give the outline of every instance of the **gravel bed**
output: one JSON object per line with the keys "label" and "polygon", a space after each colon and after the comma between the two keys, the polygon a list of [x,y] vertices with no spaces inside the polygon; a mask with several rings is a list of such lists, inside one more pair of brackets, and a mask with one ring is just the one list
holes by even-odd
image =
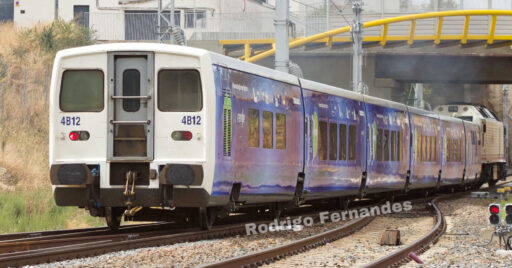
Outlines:
{"label": "gravel bed", "polygon": [[95,257],[84,258],[32,266],[30,267],[188,267],[220,261],[229,258],[242,255],[267,248],[278,246],[288,242],[306,237],[340,226],[346,222],[341,221],[336,223],[330,222],[323,224],[317,223],[300,231],[287,230],[271,232],[247,236],[239,236],[235,237],[176,244],[167,246],[142,248],[133,250],[109,253]]}
{"label": "gravel bed", "polygon": [[490,240],[490,235],[494,229],[489,227],[488,220],[488,205],[494,201],[486,199],[479,199],[467,197],[454,200],[444,201],[439,206],[444,214],[447,221],[447,231],[437,243],[419,257],[425,264],[421,265],[414,262],[408,263],[405,267],[512,267],[512,255],[499,250],[499,245],[496,236],[492,243],[488,244]]}
{"label": "gravel bed", "polygon": [[[382,256],[388,255],[392,252],[417,239],[428,232],[433,226],[433,217],[427,217],[408,218],[390,217],[377,217],[367,226],[352,235],[333,242],[326,245],[279,261],[271,264],[265,267],[357,267],[372,261]],[[380,246],[379,244],[383,231],[387,229],[400,229],[402,246]]]}

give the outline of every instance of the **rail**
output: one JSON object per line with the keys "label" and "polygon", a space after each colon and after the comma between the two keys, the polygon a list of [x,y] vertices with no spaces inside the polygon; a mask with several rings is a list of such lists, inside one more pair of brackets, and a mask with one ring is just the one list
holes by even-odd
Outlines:
{"label": "rail", "polygon": [[[385,46],[389,41],[406,41],[409,46],[413,45],[415,41],[433,41],[434,45],[438,45],[443,41],[460,41],[461,46],[467,44],[469,40],[485,41],[486,45],[493,45],[497,40],[504,41],[512,41],[512,32],[508,34],[497,34],[496,31],[498,16],[512,16],[512,10],[458,10],[450,11],[432,12],[400,16],[375,20],[363,23],[363,28],[369,28],[382,27],[379,35],[363,36],[363,42],[378,42],[381,46]],[[244,49],[244,55],[239,58],[249,62],[254,62],[275,54],[275,39],[268,39],[225,40],[220,40],[218,44],[225,45],[242,45]],[[351,28],[349,25],[303,38],[291,39],[289,45],[290,49],[299,47],[311,43],[322,43],[329,47],[336,43],[347,43],[352,42],[351,36],[336,36],[338,35],[350,32]],[[491,20],[488,26],[487,34],[473,34],[469,32],[471,18],[476,16],[491,16]],[[464,22],[460,34],[443,34],[443,24],[446,17],[464,17]],[[428,19],[437,19],[437,23],[434,32],[431,34],[416,35],[416,28],[418,20],[425,20]],[[408,35],[393,35],[389,34],[389,26],[410,21]],[[272,45],[271,49],[264,51],[255,51],[254,56],[251,45]]]}

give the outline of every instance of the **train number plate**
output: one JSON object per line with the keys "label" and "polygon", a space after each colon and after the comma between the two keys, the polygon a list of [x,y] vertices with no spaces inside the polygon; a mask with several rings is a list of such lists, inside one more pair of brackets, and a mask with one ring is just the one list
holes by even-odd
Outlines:
{"label": "train number plate", "polygon": [[201,116],[183,116],[181,123],[184,125],[201,125]]}
{"label": "train number plate", "polygon": [[63,116],[60,122],[62,126],[80,126],[80,117],[77,117]]}

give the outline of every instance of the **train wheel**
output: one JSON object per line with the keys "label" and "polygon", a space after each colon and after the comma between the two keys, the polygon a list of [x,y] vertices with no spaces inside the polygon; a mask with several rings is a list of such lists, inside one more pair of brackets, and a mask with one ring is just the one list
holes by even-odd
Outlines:
{"label": "train wheel", "polygon": [[105,210],[105,216],[106,222],[108,226],[111,230],[116,230],[119,228],[124,210],[123,208],[118,208],[106,207]]}
{"label": "train wheel", "polygon": [[210,230],[212,227],[214,223],[217,216],[217,212],[216,208],[212,207],[201,207],[199,211],[199,220],[201,228],[201,229],[206,230]]}

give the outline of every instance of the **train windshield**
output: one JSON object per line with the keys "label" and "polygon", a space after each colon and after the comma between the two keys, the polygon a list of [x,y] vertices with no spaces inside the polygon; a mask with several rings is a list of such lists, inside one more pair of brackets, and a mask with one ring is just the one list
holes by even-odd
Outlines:
{"label": "train windshield", "polygon": [[158,107],[161,111],[168,112],[194,112],[202,110],[202,95],[200,77],[198,70],[161,70],[158,75]]}
{"label": "train windshield", "polygon": [[98,70],[68,70],[63,73],[62,80],[60,98],[60,109],[65,112],[99,112],[103,110],[104,104],[104,76],[102,71]]}

